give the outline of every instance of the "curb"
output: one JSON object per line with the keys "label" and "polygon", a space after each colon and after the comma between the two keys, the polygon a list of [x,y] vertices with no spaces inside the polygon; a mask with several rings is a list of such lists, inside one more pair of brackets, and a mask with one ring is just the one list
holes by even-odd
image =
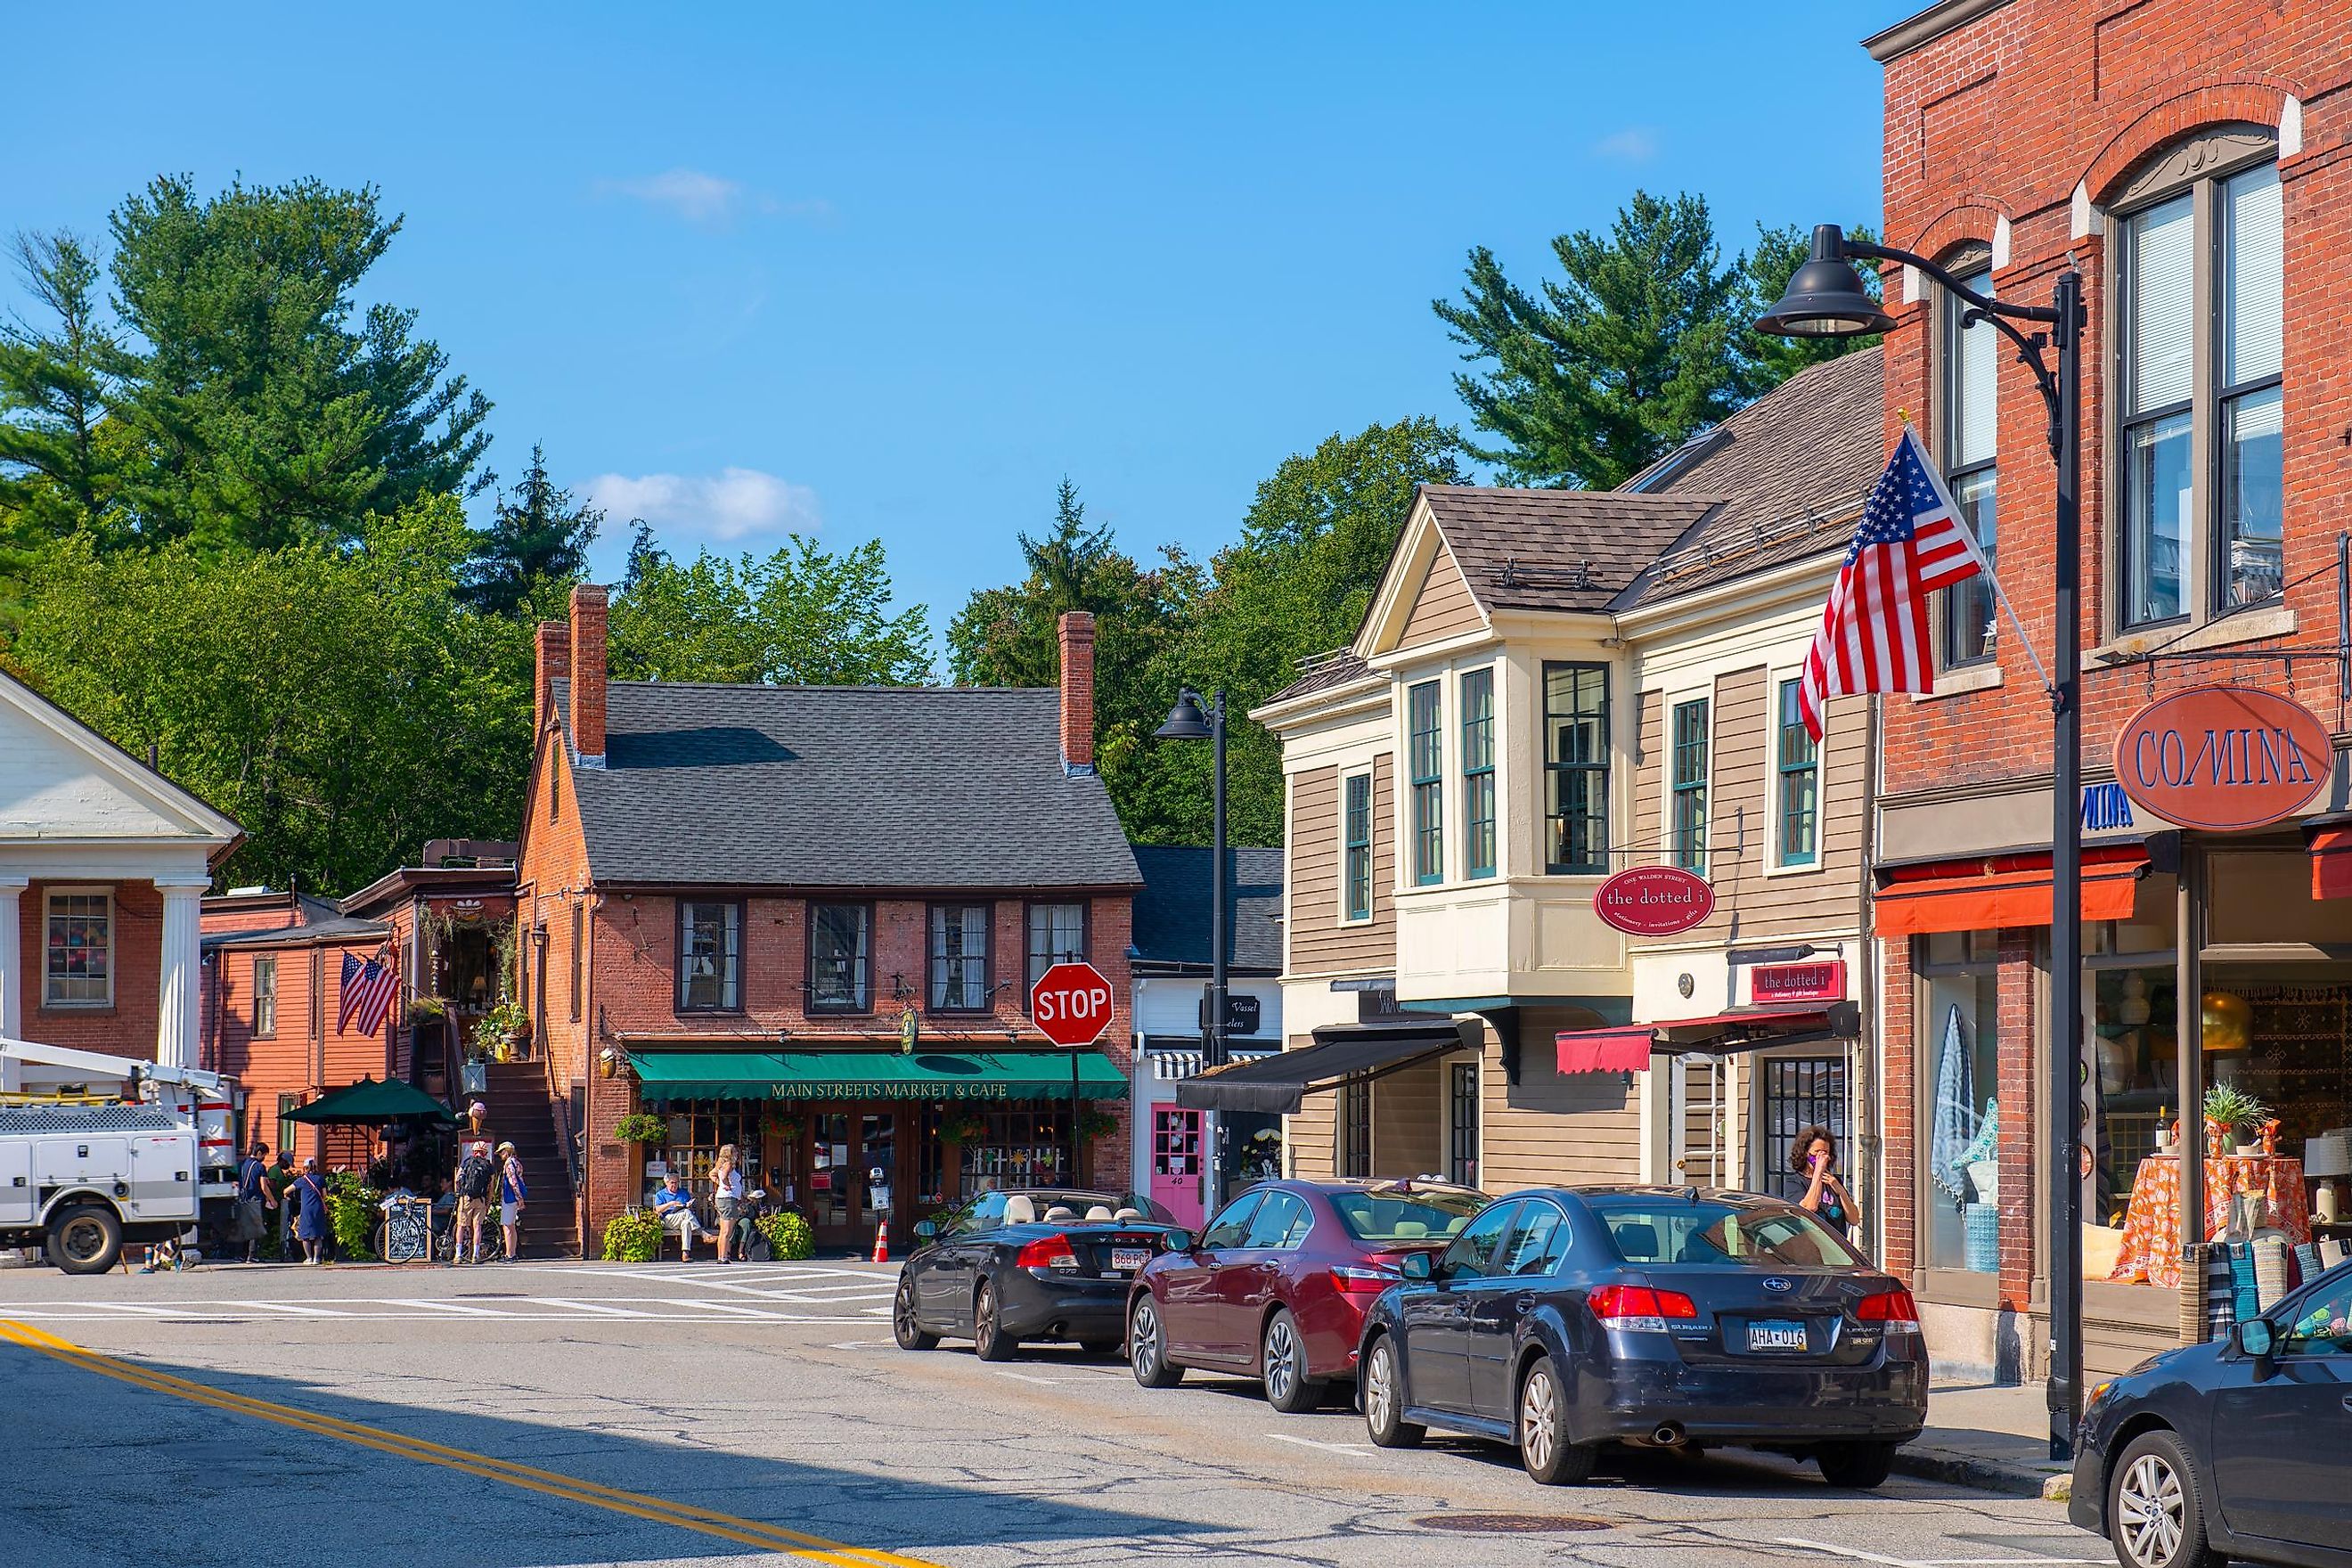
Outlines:
{"label": "curb", "polygon": [[1906,1447],[1895,1451],[1892,1468],[1898,1474],[2009,1496],[2064,1500],[2070,1478],[2064,1471],[2029,1468],[1939,1448]]}

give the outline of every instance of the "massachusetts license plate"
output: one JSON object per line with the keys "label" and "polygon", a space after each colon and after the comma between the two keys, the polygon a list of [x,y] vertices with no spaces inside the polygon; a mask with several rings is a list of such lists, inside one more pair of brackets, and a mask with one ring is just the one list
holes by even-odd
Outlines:
{"label": "massachusetts license plate", "polygon": [[1806,1326],[1800,1321],[1766,1320],[1750,1321],[1748,1331],[1748,1347],[1751,1352],[1803,1351],[1807,1348]]}
{"label": "massachusetts license plate", "polygon": [[1150,1249],[1141,1247],[1114,1247],[1111,1252],[1111,1268],[1119,1272],[1135,1272],[1144,1268],[1150,1260]]}

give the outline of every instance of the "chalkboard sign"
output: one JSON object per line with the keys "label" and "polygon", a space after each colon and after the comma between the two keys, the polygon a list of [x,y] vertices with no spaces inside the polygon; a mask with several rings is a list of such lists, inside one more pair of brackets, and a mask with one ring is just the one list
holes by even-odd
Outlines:
{"label": "chalkboard sign", "polygon": [[431,1243],[431,1205],[424,1200],[393,1200],[386,1211],[384,1254],[386,1261],[394,1263],[429,1261]]}

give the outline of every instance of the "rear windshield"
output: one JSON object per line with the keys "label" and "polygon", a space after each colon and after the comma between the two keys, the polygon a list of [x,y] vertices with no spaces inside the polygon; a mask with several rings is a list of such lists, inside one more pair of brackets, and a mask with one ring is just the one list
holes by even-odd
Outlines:
{"label": "rear windshield", "polygon": [[1601,1219],[1621,1258],[1629,1264],[1689,1264],[1775,1268],[1859,1266],[1864,1260],[1832,1232],[1804,1211],[1793,1208],[1742,1208],[1718,1203],[1637,1198],[1592,1201],[1591,1206]]}
{"label": "rear windshield", "polygon": [[1449,1239],[1487,1204],[1484,1195],[1463,1191],[1433,1190],[1386,1193],[1376,1189],[1333,1193],[1329,1201],[1351,1237],[1369,1244]]}

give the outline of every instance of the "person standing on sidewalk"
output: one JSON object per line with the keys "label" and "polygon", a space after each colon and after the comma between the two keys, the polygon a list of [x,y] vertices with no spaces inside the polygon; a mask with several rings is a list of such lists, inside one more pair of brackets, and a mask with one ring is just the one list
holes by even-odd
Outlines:
{"label": "person standing on sidewalk", "polygon": [[744,1189],[735,1144],[730,1143],[719,1147],[710,1174],[714,1213],[719,1224],[718,1261],[722,1265],[736,1262],[737,1235]]}
{"label": "person standing on sidewalk", "polygon": [[324,1266],[327,1233],[327,1194],[316,1157],[307,1157],[291,1190],[299,1209],[295,1231],[303,1245],[307,1265]]}
{"label": "person standing on sidewalk", "polygon": [[499,1144],[500,1193],[500,1217],[505,1247],[505,1261],[510,1263],[519,1258],[521,1241],[520,1218],[527,1194],[523,1169],[514,1145],[510,1142]]}
{"label": "person standing on sidewalk", "polygon": [[452,1189],[456,1194],[451,1239],[451,1264],[481,1263],[483,1236],[490,1191],[497,1173],[487,1144],[478,1142],[461,1145],[461,1158],[453,1177]]}
{"label": "person standing on sidewalk", "polygon": [[290,1260],[296,1204],[289,1200],[289,1194],[298,1176],[291,1161],[290,1148],[281,1146],[264,1174],[264,1187],[269,1200],[268,1206],[277,1212],[280,1261]]}
{"label": "person standing on sidewalk", "polygon": [[265,1207],[275,1208],[277,1200],[268,1193],[266,1182],[269,1150],[267,1144],[255,1144],[239,1166],[236,1188],[236,1234],[245,1246],[244,1262],[251,1266],[257,1260],[257,1247],[266,1231]]}

